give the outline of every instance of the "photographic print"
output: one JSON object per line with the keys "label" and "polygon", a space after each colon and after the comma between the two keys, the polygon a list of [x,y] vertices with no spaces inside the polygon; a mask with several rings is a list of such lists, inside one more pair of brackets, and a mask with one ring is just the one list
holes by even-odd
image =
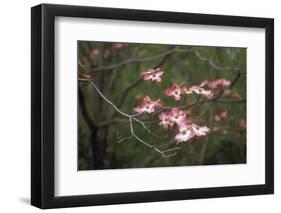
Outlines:
{"label": "photographic print", "polygon": [[270,18],[170,12],[164,11],[138,10],[66,5],[41,4],[31,8],[31,193],[31,204],[42,209],[53,208],[132,203],[271,194],[274,194],[274,19]]}
{"label": "photographic print", "polygon": [[112,42],[78,41],[78,146],[78,170],[87,170],[158,167],[233,164],[241,164],[246,163],[246,48],[152,44]]}

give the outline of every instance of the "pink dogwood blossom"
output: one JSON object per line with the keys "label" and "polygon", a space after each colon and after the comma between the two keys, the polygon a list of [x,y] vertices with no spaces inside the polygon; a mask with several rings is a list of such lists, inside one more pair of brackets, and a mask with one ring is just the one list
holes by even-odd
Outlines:
{"label": "pink dogwood blossom", "polygon": [[125,43],[115,43],[112,45],[112,49],[121,49],[127,46],[127,44]]}
{"label": "pink dogwood blossom", "polygon": [[215,89],[226,88],[230,86],[231,85],[231,81],[224,79],[218,79],[216,80],[207,82],[207,86],[211,89]]}
{"label": "pink dogwood blossom", "polygon": [[211,90],[207,90],[203,88],[207,83],[207,81],[203,81],[199,86],[197,85],[192,86],[188,88],[186,87],[182,87],[182,92],[186,94],[190,94],[194,93],[198,95],[200,95],[204,97],[209,98],[213,96],[213,92]]}
{"label": "pink dogwood blossom", "polygon": [[160,82],[162,81],[161,77],[164,73],[164,71],[159,68],[155,68],[157,69],[149,69],[148,71],[144,72],[141,73],[141,75],[144,81],[145,80],[149,80],[153,81]]}
{"label": "pink dogwood blossom", "polygon": [[97,48],[93,48],[90,53],[90,59],[92,60],[96,60],[100,53],[100,50]]}
{"label": "pink dogwood blossom", "polygon": [[214,116],[214,119],[217,121],[227,120],[229,115],[227,110],[225,111],[223,111],[219,113]]}
{"label": "pink dogwood blossom", "polygon": [[207,98],[211,98],[214,94],[212,91],[203,89],[204,88],[200,88],[200,90],[199,94]]}
{"label": "pink dogwood blossom", "polygon": [[171,121],[171,117],[169,113],[163,112],[161,113],[160,113],[158,117],[159,117],[160,121],[159,125],[164,127],[165,128],[172,127],[174,123],[175,122]]}
{"label": "pink dogwood blossom", "polygon": [[246,129],[246,122],[245,118],[242,118],[239,123],[240,128],[245,129]]}
{"label": "pink dogwood blossom", "polygon": [[181,98],[181,95],[186,94],[190,94],[194,93],[198,95],[200,95],[204,97],[209,98],[213,96],[214,94],[211,90],[207,90],[203,88],[207,83],[207,81],[203,81],[199,86],[195,85],[188,88],[184,86],[181,86],[175,83],[169,88],[165,91],[165,95],[168,96],[173,96],[178,102]]}
{"label": "pink dogwood blossom", "polygon": [[160,99],[159,99],[155,101],[154,101],[148,96],[146,96],[143,100],[140,106],[136,107],[134,110],[139,113],[141,113],[146,112],[150,114],[151,113],[155,112],[155,111],[157,107],[161,107],[163,105]]}
{"label": "pink dogwood blossom", "polygon": [[177,124],[180,125],[187,123],[188,120],[185,112],[176,107],[174,107],[174,109],[173,107],[169,113],[170,119],[172,122]]}
{"label": "pink dogwood blossom", "polygon": [[221,119],[225,120],[228,119],[228,111],[224,111],[220,113],[220,115]]}
{"label": "pink dogwood blossom", "polygon": [[170,87],[171,88],[166,89],[165,94],[167,96],[173,96],[177,102],[178,101],[182,98],[181,97],[182,90],[181,86],[175,83]]}
{"label": "pink dogwood blossom", "polygon": [[209,128],[206,126],[201,127],[196,124],[192,123],[191,126],[192,130],[196,136],[204,136],[209,132]]}
{"label": "pink dogwood blossom", "polygon": [[175,137],[175,139],[179,142],[186,142],[196,136],[205,136],[209,132],[209,128],[205,126],[201,127],[196,124],[192,123],[193,124],[182,124],[178,126],[179,132]]}
{"label": "pink dogwood blossom", "polygon": [[183,86],[181,90],[182,92],[182,93],[187,94],[191,94],[194,92],[190,89],[192,88],[188,88],[184,86]]}
{"label": "pink dogwood blossom", "polygon": [[207,90],[203,88],[202,89],[202,85],[198,86],[194,85],[196,86],[193,86],[185,90],[185,93],[188,94],[194,93],[198,95],[201,95],[205,97],[209,98],[213,96],[213,92],[211,90]]}
{"label": "pink dogwood blossom", "polygon": [[186,124],[184,125],[180,125],[179,128],[179,132],[175,137],[175,139],[179,142],[186,142],[193,138],[194,136],[195,138],[195,134],[190,127],[190,125],[186,125]]}

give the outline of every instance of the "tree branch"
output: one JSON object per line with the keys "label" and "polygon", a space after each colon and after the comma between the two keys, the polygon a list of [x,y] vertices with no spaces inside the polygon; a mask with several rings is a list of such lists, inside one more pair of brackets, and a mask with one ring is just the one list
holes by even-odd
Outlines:
{"label": "tree branch", "polygon": [[206,62],[212,67],[215,69],[220,70],[225,70],[223,71],[229,70],[233,70],[233,68],[231,67],[223,67],[218,65],[212,60],[210,58],[204,57],[196,50],[195,49],[194,53],[200,60]]}
{"label": "tree branch", "polygon": [[162,157],[167,158],[172,156],[177,153],[176,152],[169,154],[170,153],[175,150],[177,150],[180,148],[171,149],[167,150],[163,150],[163,151],[159,149],[154,145],[147,142],[138,137],[134,131],[133,125],[133,121],[134,121],[141,124],[145,130],[147,130],[149,134],[154,135],[146,125],[145,123],[138,119],[136,117],[142,114],[143,113],[133,114],[128,114],[122,111],[116,106],[106,97],[103,94],[93,82],[92,80],[86,79],[79,79],[79,81],[89,83],[104,100],[106,102],[112,106],[117,112],[125,117],[129,120],[129,124],[130,128],[131,136],[130,136],[125,139],[129,139],[134,138],[141,143],[152,149],[162,155]]}
{"label": "tree branch", "polygon": [[[246,101],[246,99],[236,100],[222,100],[220,99],[223,94],[223,92],[226,90],[222,90],[213,98],[209,99],[205,99],[201,100],[197,99],[187,104],[180,106],[178,106],[178,108],[183,110],[196,105],[199,104],[207,103],[212,102],[216,102],[224,104],[243,103],[247,102]],[[116,117],[117,114],[115,113],[113,117],[112,115],[112,118],[97,125],[104,126],[105,126],[109,125],[113,123],[126,123],[127,121],[123,119],[123,120],[119,118]],[[234,86],[237,81],[245,72],[238,72],[234,79],[232,80],[231,85],[227,88],[225,89],[228,89]],[[170,106],[163,106],[157,111],[157,115],[164,111],[169,110],[173,107]]]}
{"label": "tree branch", "polygon": [[137,62],[140,63],[152,61],[152,60],[156,60],[169,55],[176,52],[182,53],[180,52],[192,52],[193,50],[193,48],[188,49],[184,49],[184,50],[177,47],[172,47],[174,48],[169,48],[169,49],[157,55],[151,56],[152,57],[140,58],[132,57],[118,63],[107,66],[103,66],[93,69],[91,73],[88,74],[93,75],[94,71],[95,72],[105,71],[110,70],[127,65],[128,64]]}

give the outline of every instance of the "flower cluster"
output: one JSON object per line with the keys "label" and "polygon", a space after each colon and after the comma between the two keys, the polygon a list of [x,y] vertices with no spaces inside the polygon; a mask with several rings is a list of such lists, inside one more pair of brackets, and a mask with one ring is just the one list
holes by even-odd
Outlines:
{"label": "flower cluster", "polygon": [[161,82],[162,78],[161,80],[161,77],[164,73],[164,71],[159,68],[155,68],[157,69],[149,69],[145,72],[142,72],[141,75],[144,81],[145,80],[149,80],[159,82]]}
{"label": "flower cluster", "polygon": [[175,124],[180,126],[181,125],[185,123],[188,123],[189,120],[185,112],[176,107],[174,107],[168,112],[163,112],[159,114],[159,117],[160,121],[159,125],[163,126],[164,128],[173,127],[174,125]]}
{"label": "flower cluster", "polygon": [[175,126],[177,127],[179,131],[175,137],[175,139],[179,142],[186,142],[190,140],[196,136],[202,136],[206,135],[209,131],[209,128],[205,126],[201,127],[194,123],[193,124],[187,114],[183,111],[176,107],[174,107],[168,112],[162,112],[159,116],[160,121],[159,125],[164,126],[162,127],[167,128]]}
{"label": "flower cluster", "polygon": [[165,94],[167,96],[173,96],[176,101],[178,101],[181,99],[181,95],[188,94],[195,94],[200,95],[207,98],[211,98],[213,96],[213,92],[211,90],[207,90],[202,87],[204,87],[206,83],[203,83],[198,86],[196,85],[192,86],[188,88],[184,86],[181,86],[175,83],[174,82],[170,88],[166,89]]}
{"label": "flower cluster", "polygon": [[156,108],[159,107],[163,106],[163,104],[160,99],[159,99],[155,101],[154,101],[148,96],[146,96],[142,101],[140,106],[137,107],[133,110],[139,113],[143,113],[146,112],[150,114],[151,113],[155,112]]}
{"label": "flower cluster", "polygon": [[[158,116],[160,121],[159,125],[167,129],[170,128],[176,128],[177,132],[175,139],[179,142],[185,142],[189,141],[195,137],[207,135],[210,130],[207,126],[200,126],[196,124],[191,121],[190,115],[176,107],[172,107],[169,112],[161,112]],[[189,87],[184,86],[181,84],[174,83],[168,88],[164,92],[166,96],[173,97],[177,101],[181,100],[181,96],[188,94],[194,94],[199,95],[205,98],[210,98],[215,94],[209,89],[223,89],[228,88],[231,84],[231,82],[225,79],[219,79],[212,81],[204,81],[200,84]],[[153,113],[159,108],[163,107],[163,104],[160,99],[154,101],[147,95],[142,101],[140,105],[135,108],[134,110],[139,113]],[[161,78],[164,73],[164,71],[159,68],[151,69],[141,73],[142,80],[149,80],[159,82],[163,81]],[[227,119],[228,115],[226,111],[220,114],[220,119]]]}

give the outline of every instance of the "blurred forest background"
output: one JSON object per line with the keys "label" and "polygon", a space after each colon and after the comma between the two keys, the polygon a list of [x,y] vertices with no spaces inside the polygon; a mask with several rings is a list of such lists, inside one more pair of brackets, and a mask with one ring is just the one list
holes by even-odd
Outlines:
{"label": "blurred forest background", "polygon": [[[79,150],[78,157],[78,170],[103,169],[155,167],[174,166],[229,164],[246,163],[246,49],[242,48],[169,45],[78,41],[79,108],[78,115],[79,128],[78,141]],[[211,81],[222,78],[232,81],[231,88],[219,91],[215,91],[216,99],[209,101],[201,101],[187,108],[191,115],[194,122],[200,125],[210,127],[210,132],[207,136],[199,137],[189,143],[178,143],[174,140],[175,134],[173,130],[167,130],[159,126],[156,115],[151,117],[146,114],[139,117],[143,120],[154,121],[148,124],[151,131],[164,138],[155,137],[147,132],[139,123],[133,122],[135,133],[144,140],[162,149],[168,149],[177,146],[181,148],[174,156],[166,158],[133,138],[128,140],[121,140],[131,135],[128,120],[118,112],[100,96],[92,85],[82,79],[91,79],[103,94],[122,111],[131,114],[136,114],[133,109],[140,104],[139,97],[148,95],[155,100],[159,98],[167,105],[171,106],[177,104],[173,98],[164,95],[164,91],[174,82],[188,86],[196,85],[205,80]],[[142,81],[140,73],[159,66],[164,72],[161,83],[153,83],[149,81]],[[191,95],[180,101],[180,105],[193,102],[196,97]]]}

